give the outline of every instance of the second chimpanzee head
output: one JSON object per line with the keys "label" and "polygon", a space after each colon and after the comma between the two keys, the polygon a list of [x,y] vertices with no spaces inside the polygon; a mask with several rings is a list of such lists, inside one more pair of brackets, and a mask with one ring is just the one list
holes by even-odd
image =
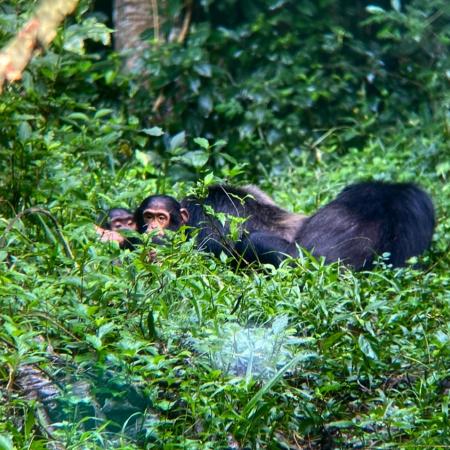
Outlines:
{"label": "second chimpanzee head", "polygon": [[189,214],[187,210],[181,207],[180,203],[172,197],[164,195],[153,195],[146,198],[137,209],[135,213],[135,218],[139,232],[143,233],[158,230],[160,235],[164,234],[164,229],[168,229],[174,231],[187,222],[189,218]]}
{"label": "second chimpanzee head", "polygon": [[125,208],[111,208],[107,213],[100,216],[99,221],[100,226],[104,228],[109,230],[116,231],[124,229],[133,230],[137,230],[136,222],[135,221],[133,212]]}

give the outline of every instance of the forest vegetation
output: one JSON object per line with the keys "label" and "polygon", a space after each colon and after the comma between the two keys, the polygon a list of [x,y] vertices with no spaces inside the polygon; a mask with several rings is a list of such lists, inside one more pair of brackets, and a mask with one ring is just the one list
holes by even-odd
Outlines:
{"label": "forest vegetation", "polygon": [[[223,449],[444,448],[450,445],[450,182],[450,6],[448,0],[375,0],[371,2],[340,0],[151,0],[152,12],[131,17],[113,16],[112,2],[81,0],[60,25],[51,42],[43,42],[16,81],[4,83],[0,98],[0,449],[151,449]],[[339,263],[328,265],[305,252],[277,268],[269,266],[235,270],[224,255],[218,258],[197,250],[184,231],[172,234],[169,245],[156,248],[156,259],[148,257],[153,243],[146,239],[135,251],[121,250],[116,243],[100,242],[93,226],[100,212],[116,206],[134,209],[147,195],[158,192],[180,197],[203,193],[212,183],[256,184],[287,210],[310,215],[348,185],[362,180],[413,181],[433,197],[437,221],[431,249],[402,268],[391,268],[381,254],[374,271],[353,272]],[[38,2],[31,0],[9,0],[0,2],[0,49],[5,47],[35,12]],[[131,38],[126,35],[136,17],[151,17]]]}

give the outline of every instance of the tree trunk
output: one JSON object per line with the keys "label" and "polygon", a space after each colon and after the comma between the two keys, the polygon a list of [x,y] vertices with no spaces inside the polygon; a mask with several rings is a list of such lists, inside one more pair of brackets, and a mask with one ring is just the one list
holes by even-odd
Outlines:
{"label": "tree trunk", "polygon": [[139,70],[139,60],[148,44],[141,39],[141,34],[146,30],[153,30],[155,41],[160,41],[160,16],[162,7],[164,2],[156,0],[114,0],[113,20],[115,31],[115,50],[125,54],[125,69],[131,71],[135,71]]}

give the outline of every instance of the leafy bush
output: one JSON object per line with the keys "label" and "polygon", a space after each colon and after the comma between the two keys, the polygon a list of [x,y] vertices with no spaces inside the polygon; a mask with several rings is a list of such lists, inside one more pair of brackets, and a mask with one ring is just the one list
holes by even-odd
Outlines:
{"label": "leafy bush", "polygon": [[[148,51],[145,74],[123,74],[119,57],[103,47],[95,49],[85,39],[108,42],[109,30],[93,18],[85,1],[48,51],[33,60],[21,82],[7,88],[0,98],[0,324],[0,448],[42,448],[55,442],[70,448],[327,448],[435,447],[449,444],[448,407],[450,298],[448,244],[450,240],[448,130],[444,109],[448,38],[443,0],[366,7],[354,2],[201,1],[196,7],[189,37],[184,46],[168,42]],[[198,252],[182,232],[173,236],[172,245],[158,249],[157,263],[148,261],[149,243],[131,253],[97,241],[92,225],[99,210],[117,205],[133,207],[146,195],[159,190],[181,197],[219,179],[238,183],[256,180],[284,207],[309,214],[334,197],[347,183],[366,178],[416,181],[433,195],[439,219],[431,251],[420,259],[420,268],[389,269],[381,263],[373,272],[356,274],[336,265],[326,266],[306,254],[280,268],[251,269],[236,273],[226,262]],[[1,43],[23,23],[34,2],[18,1],[0,5]],[[235,337],[262,354],[245,352],[245,376],[233,369]],[[159,114],[152,114],[151,107],[161,91],[167,101]],[[243,330],[254,332],[255,341],[242,341]]]}
{"label": "leafy bush", "polygon": [[203,135],[211,139],[226,138],[233,156],[246,160],[250,154],[253,169],[259,172],[278,159],[304,160],[314,158],[318,146],[325,138],[339,155],[378,136],[383,138],[408,123],[416,127],[432,122],[443,114],[442,103],[448,76],[444,70],[448,65],[448,13],[444,1],[393,3],[385,9],[353,2],[324,0],[318,2],[266,1],[247,1],[209,2],[207,8],[199,7],[186,46],[172,43],[149,47],[145,69],[146,85],[132,101],[138,102],[137,111],[143,110],[143,117],[148,117],[148,105],[162,93],[166,99],[159,118],[150,116],[150,121],[161,120],[168,131],[186,129],[191,136]]}

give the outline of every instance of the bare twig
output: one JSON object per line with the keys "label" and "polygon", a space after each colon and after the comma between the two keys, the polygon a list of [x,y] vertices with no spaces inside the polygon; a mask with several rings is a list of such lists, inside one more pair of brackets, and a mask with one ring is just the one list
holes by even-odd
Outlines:
{"label": "bare twig", "polygon": [[156,42],[159,42],[160,38],[160,34],[159,13],[157,0],[151,0],[152,16],[153,20],[154,38]]}
{"label": "bare twig", "polygon": [[157,112],[161,106],[165,99],[164,95],[161,91],[154,103],[152,108],[152,112]]}
{"label": "bare twig", "polygon": [[187,0],[186,3],[186,11],[181,30],[177,38],[177,42],[179,43],[183,43],[188,33],[192,15],[192,0]]}

